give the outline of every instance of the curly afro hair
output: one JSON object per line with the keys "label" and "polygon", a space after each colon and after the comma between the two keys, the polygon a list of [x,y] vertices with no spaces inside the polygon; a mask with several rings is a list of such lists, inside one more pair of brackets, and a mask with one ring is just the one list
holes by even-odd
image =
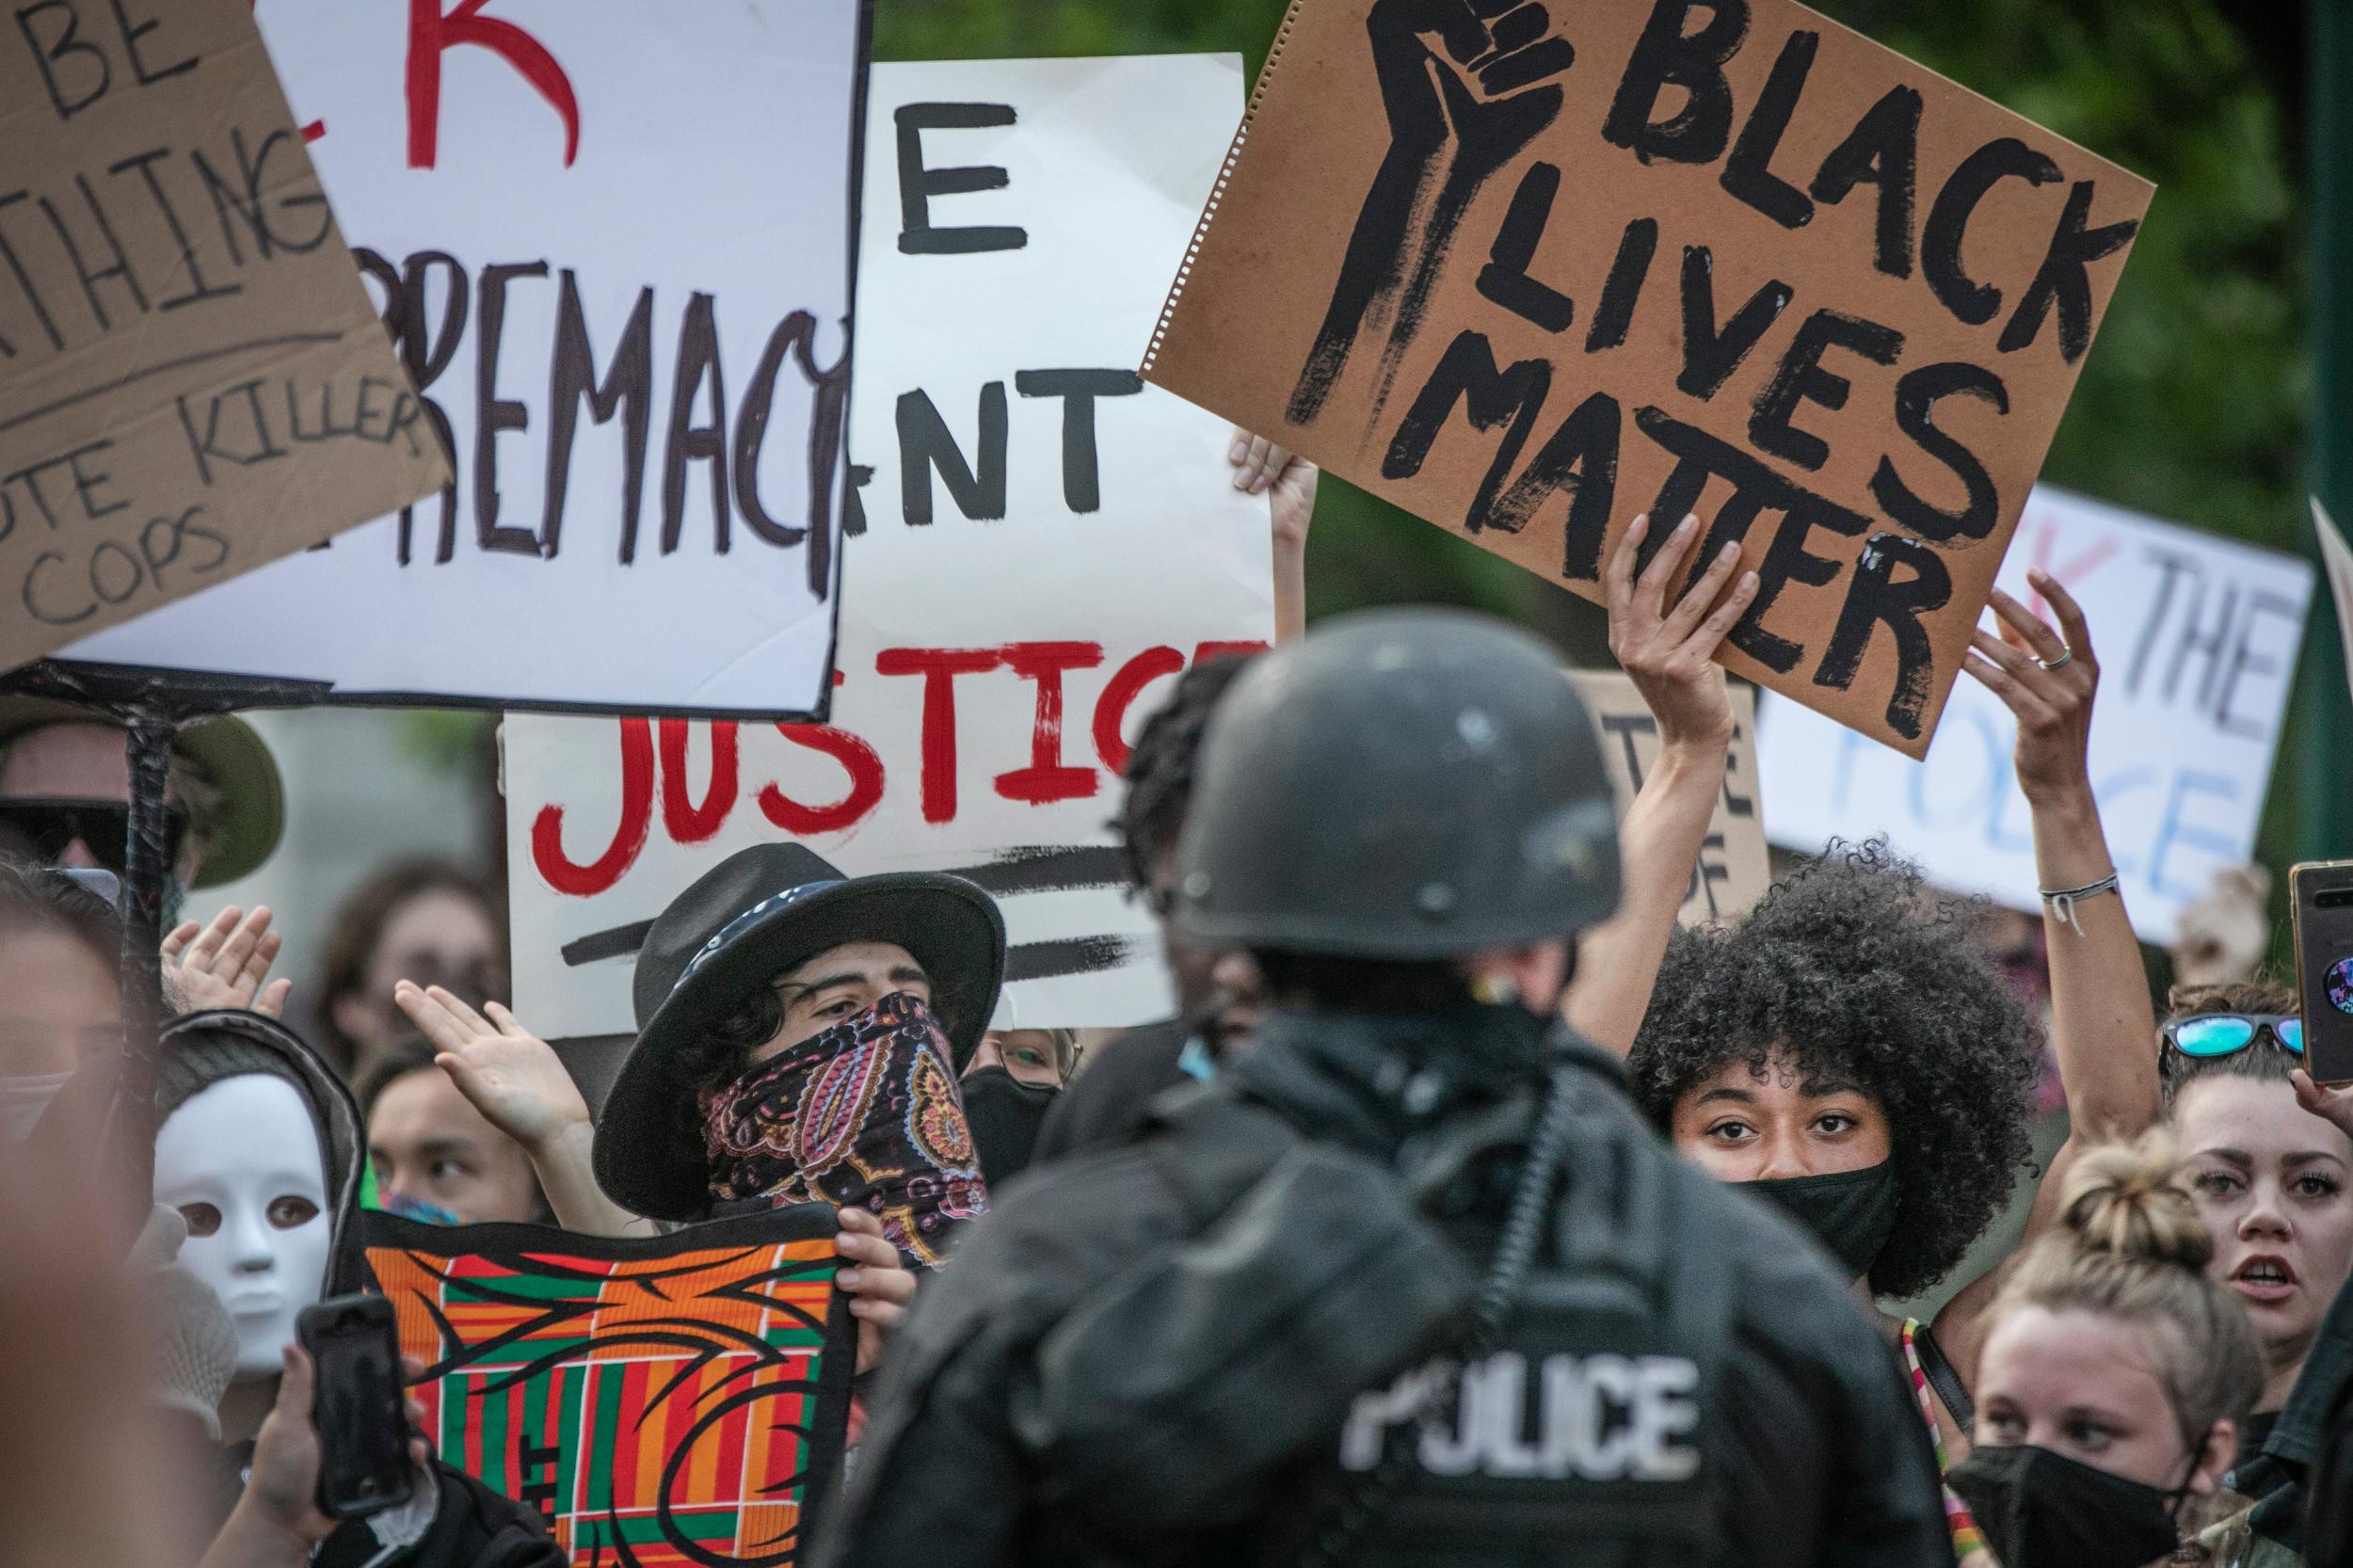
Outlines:
{"label": "curly afro hair", "polygon": [[1876,840],[1856,846],[1839,844],[1781,881],[1739,927],[1678,932],[1671,943],[1627,1067],[1637,1100],[1663,1130],[1686,1090],[1740,1060],[1760,1075],[1776,1055],[1806,1077],[1849,1080],[1870,1095],[1889,1119],[1897,1201],[1894,1233],[1869,1275],[1875,1292],[1895,1297],[1913,1296],[1945,1276],[1992,1221],[2032,1155],[2025,1116],[2039,1043],[2037,1027],[1966,941],[1984,906],[1927,889],[1919,871]]}

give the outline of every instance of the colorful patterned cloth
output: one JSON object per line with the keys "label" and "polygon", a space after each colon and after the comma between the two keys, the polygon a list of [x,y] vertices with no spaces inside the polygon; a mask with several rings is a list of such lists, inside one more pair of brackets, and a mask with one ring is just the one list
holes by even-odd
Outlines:
{"label": "colorful patterned cloth", "polygon": [[[1902,1354],[1931,1440],[1940,1475],[1949,1468],[1945,1448],[1936,1412],[1936,1400],[1920,1361],[1914,1342],[1921,1326],[1917,1320],[1905,1320],[1900,1332]],[[1986,1539],[1973,1518],[1965,1503],[1947,1487],[1944,1491],[1945,1514],[1957,1561],[1987,1546]]]}
{"label": "colorful patterned cloth", "polygon": [[414,1392],[426,1410],[424,1432],[444,1461],[538,1512],[576,1568],[790,1568],[799,1553],[804,1514],[839,1476],[845,1443],[856,1328],[833,1289],[835,1220],[823,1209],[724,1220],[647,1239],[599,1239],[528,1225],[432,1226],[378,1212],[366,1215],[369,1266],[397,1312],[403,1352],[427,1366]]}
{"label": "colorful patterned cloth", "polygon": [[946,1038],[925,1005],[905,993],[892,993],[871,1009],[753,1066],[730,1085],[707,1094],[702,1104],[714,1206],[755,1201],[766,1207],[809,1204],[864,1207],[881,1218],[886,1236],[920,1268],[937,1266],[959,1221],[977,1217],[985,1208],[984,1186]]}

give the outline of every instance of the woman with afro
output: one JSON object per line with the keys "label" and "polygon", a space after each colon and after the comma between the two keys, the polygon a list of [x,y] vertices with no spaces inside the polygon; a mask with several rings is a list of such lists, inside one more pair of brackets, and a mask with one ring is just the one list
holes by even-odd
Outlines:
{"label": "woman with afro", "polygon": [[[1871,1298],[1911,1296],[1944,1278],[1996,1217],[2029,1155],[2027,1099],[2039,1041],[2035,1025],[1971,946],[1982,904],[1937,894],[1881,843],[1839,847],[1782,881],[1738,927],[1680,932],[1674,923],[1722,776],[1732,711],[1699,603],[1660,611],[1694,530],[1688,521],[1635,580],[1640,520],[1607,574],[1613,650],[1651,704],[1667,751],[1621,828],[1627,892],[1619,916],[1579,949],[1580,986],[1563,1003],[1571,1023],[1597,1043],[1625,1053],[1634,1096],[1682,1151],[1723,1180],[1747,1187],[1814,1232]],[[2031,807],[2052,971],[2053,1043],[2071,1110],[2072,1137],[2042,1176],[2020,1253],[2055,1225],[2058,1196],[2080,1148],[2140,1134],[2161,1115],[2151,1000],[2089,782],[2086,749],[2098,670],[2080,609],[2052,578],[2028,574],[2065,635],[2001,590],[1992,596],[2002,634],[1977,631],[1965,666],[2017,716],[2016,776]],[[1929,1323],[1885,1320],[1911,1370],[1942,1464],[1964,1458],[1988,1309],[2012,1265],[2008,1259],[1958,1292]],[[1947,1495],[1955,1548],[1964,1560],[1983,1544],[1964,1508]]]}

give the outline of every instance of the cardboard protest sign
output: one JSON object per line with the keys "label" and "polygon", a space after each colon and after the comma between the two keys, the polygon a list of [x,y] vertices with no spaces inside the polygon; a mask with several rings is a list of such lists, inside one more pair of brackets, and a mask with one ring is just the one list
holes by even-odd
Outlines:
{"label": "cardboard protest sign", "polygon": [[[1755,698],[1753,691],[1737,683],[1732,689],[1736,728],[1722,785],[1679,918],[1686,925],[1738,920],[1762,897],[1771,881],[1764,818],[1758,808],[1755,739]],[[1639,792],[1659,751],[1657,724],[1630,679],[1618,672],[1580,670],[1569,677],[1596,722],[1621,819]]]}
{"label": "cardboard protest sign", "polygon": [[[2313,584],[2309,564],[2042,486],[2030,498],[2000,584],[2047,619],[2050,614],[2025,576],[2035,566],[2050,573],[2082,604],[2102,671],[2089,749],[2090,776],[2126,903],[2142,939],[2169,945],[2181,907],[2205,894],[2217,871],[2251,859]],[[1999,698],[1971,679],[1957,685],[1947,719],[1925,762],[1913,762],[1786,702],[1769,698],[1760,713],[1759,766],[1773,841],[1813,851],[1834,836],[1855,840],[1881,833],[1938,883],[2030,912],[2041,908],[2028,808],[2013,776],[2014,719]]]}
{"label": "cardboard protest sign", "polygon": [[541,1513],[555,1543],[576,1568],[625,1563],[643,1568],[786,1568],[800,1558],[809,1513],[839,1477],[846,1437],[856,1328],[835,1290],[834,1216],[819,1206],[695,1225],[657,1238],[612,1240],[528,1225],[432,1226],[373,1210],[366,1214],[369,1267],[397,1312],[402,1351],[426,1367],[413,1394],[425,1408],[424,1433],[441,1460]]}
{"label": "cardboard protest sign", "polygon": [[[860,0],[747,0],[727,5],[574,0],[560,4],[262,0],[257,15],[298,114],[313,119],[312,152],[423,402],[416,427],[449,446],[456,470],[450,488],[298,557],[70,648],[72,659],[329,682],[329,697],[786,716],[822,712],[830,677],[849,374],[857,100],[864,58]],[[333,404],[266,397],[198,426],[207,453],[251,453],[314,428],[379,430],[390,416],[340,394]],[[414,490],[340,514],[338,524],[384,513]]]}
{"label": "cardboard protest sign", "polygon": [[1459,0],[1296,0],[1269,56],[1249,114],[1143,365],[1145,377],[1309,455],[1340,475],[1595,600],[1608,551],[1638,511],[1658,517],[1648,549],[1694,510],[1710,525],[1693,567],[1737,540],[1762,585],[1723,656],[1729,668],[1915,755],[1922,752],[2153,187],[1789,0],[1596,0],[1576,7],[1465,5]]}
{"label": "cardboard protest sign", "polygon": [[1214,175],[1241,101],[1240,64],[1232,56],[879,65],[873,70],[860,289],[863,330],[852,435],[862,487],[846,543],[840,670],[830,728],[509,718],[504,738],[518,1008],[542,1032],[572,1037],[632,1030],[628,976],[645,924],[711,864],[760,839],[797,836],[851,873],[927,868],[968,874],[999,895],[1009,924],[1011,990],[1026,1025],[1121,1025],[1163,1016],[1171,1003],[1149,911],[1131,898],[1111,824],[1134,732],[1187,664],[1224,647],[1260,647],[1273,636],[1269,504],[1232,488],[1225,424],[1137,379],[1128,366]]}
{"label": "cardboard protest sign", "polygon": [[2316,496],[2310,501],[2323,563],[2328,577],[2345,650],[2348,680],[2353,680],[2353,550]]}
{"label": "cardboard protest sign", "polygon": [[37,0],[17,7],[0,47],[0,671],[316,543],[338,530],[439,488],[450,471],[411,383],[378,324],[243,0],[179,0],[168,5]]}

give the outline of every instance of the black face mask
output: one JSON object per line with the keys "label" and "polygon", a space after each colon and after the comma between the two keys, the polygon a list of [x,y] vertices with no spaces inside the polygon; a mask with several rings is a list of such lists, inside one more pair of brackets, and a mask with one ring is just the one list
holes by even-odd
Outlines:
{"label": "black face mask", "polygon": [[1965,1502],[2004,1568],[2137,1568],[2167,1558],[2179,1544],[2179,1528],[2172,1510],[2185,1493],[2169,1492],[2105,1472],[2037,1446],[1979,1447],[1945,1475],[1946,1485]]}
{"label": "black face mask", "polygon": [[1865,1276],[1880,1256],[1893,1231],[1897,1206],[1893,1159],[1861,1170],[1791,1178],[1743,1182],[1732,1184],[1778,1207],[1825,1244],[1856,1279]]}
{"label": "black face mask", "polygon": [[992,1188],[1028,1167],[1038,1133],[1058,1091],[1055,1087],[1025,1084],[1001,1066],[989,1066],[968,1073],[961,1081],[961,1096],[975,1151],[986,1183]]}

